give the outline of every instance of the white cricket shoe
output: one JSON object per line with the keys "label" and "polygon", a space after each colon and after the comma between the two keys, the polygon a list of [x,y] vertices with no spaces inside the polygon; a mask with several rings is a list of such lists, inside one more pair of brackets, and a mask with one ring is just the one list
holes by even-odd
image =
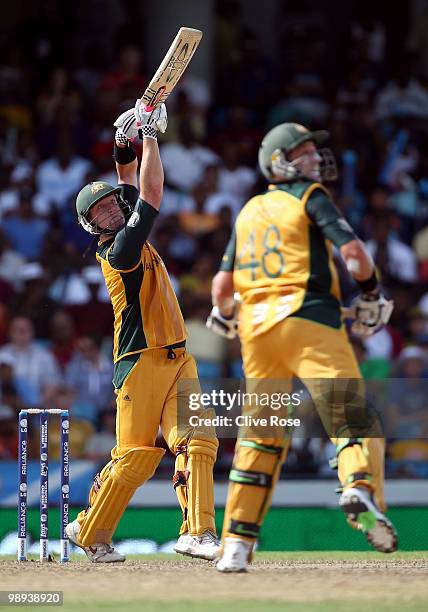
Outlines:
{"label": "white cricket shoe", "polygon": [[80,544],[77,537],[80,530],[80,526],[77,520],[74,520],[66,526],[66,532],[71,542],[77,546],[83,549],[90,561],[94,563],[107,563],[124,562],[126,558],[125,556],[115,551],[113,547],[106,543],[97,543],[87,547]]}
{"label": "white cricket shoe", "polygon": [[363,487],[352,487],[345,490],[340,497],[339,504],[342,510],[345,514],[350,525],[362,531],[365,535],[367,540],[377,551],[387,553],[395,552],[397,550],[398,542],[397,534],[392,523],[387,518],[379,509],[369,491]]}
{"label": "white cricket shoe", "polygon": [[216,565],[216,569],[221,572],[229,573],[236,572],[246,572],[249,561],[249,559],[252,549],[252,544],[241,539],[235,538],[225,538],[222,555]]}
{"label": "white cricket shoe", "polygon": [[174,548],[177,553],[197,558],[208,560],[214,560],[216,557],[220,548],[220,543],[215,534],[210,531],[206,531],[200,536],[193,536],[187,533],[180,536]]}

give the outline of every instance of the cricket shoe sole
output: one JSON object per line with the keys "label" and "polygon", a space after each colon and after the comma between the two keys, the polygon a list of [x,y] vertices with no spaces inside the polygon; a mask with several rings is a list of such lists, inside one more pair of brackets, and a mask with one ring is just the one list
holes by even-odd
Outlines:
{"label": "cricket shoe sole", "polygon": [[375,503],[368,490],[358,487],[353,487],[345,490],[342,494],[339,501],[340,508],[345,514],[348,521],[351,526],[363,532],[367,540],[377,551],[385,553],[391,553],[397,551],[398,541],[397,534],[393,525],[379,509]]}

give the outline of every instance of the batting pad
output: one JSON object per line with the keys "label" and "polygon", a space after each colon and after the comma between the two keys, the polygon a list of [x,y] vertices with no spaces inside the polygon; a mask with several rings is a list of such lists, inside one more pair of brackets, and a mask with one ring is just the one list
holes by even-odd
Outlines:
{"label": "batting pad", "polygon": [[370,471],[372,475],[372,484],[374,488],[374,494],[375,500],[381,511],[384,512],[388,509],[385,501],[384,484],[385,443],[385,438],[364,438],[362,444],[364,453],[368,458],[370,466]]}
{"label": "batting pad", "polygon": [[331,438],[332,442],[336,444],[338,454],[337,458],[338,476],[341,484],[344,489],[354,487],[363,486],[374,492],[374,487],[372,475],[372,468],[367,445],[365,445],[363,439],[337,438]]}
{"label": "batting pad", "polygon": [[[192,535],[200,535],[209,530],[216,534],[215,519],[213,481],[213,468],[217,453],[218,441],[214,438],[209,440],[195,439],[190,439],[187,449],[187,464],[186,468],[189,473],[187,483],[187,490],[185,494],[187,498],[187,511],[185,514],[187,521],[187,530]],[[184,487],[177,487],[177,493],[181,505],[179,491]]]}
{"label": "batting pad", "polygon": [[163,449],[150,447],[139,447],[129,451],[119,459],[109,462],[95,479],[89,495],[89,508],[80,514],[78,518],[80,524],[79,541],[84,546],[89,546],[98,543],[110,543],[114,532],[120,519],[136,489],[152,477],[165,452]]}
{"label": "batting pad", "polygon": [[269,440],[270,444],[266,444],[265,440],[238,440],[233,467],[230,473],[230,483],[223,530],[222,541],[226,537],[232,537],[249,538],[251,542],[256,538],[270,505],[273,492],[280,472],[281,466],[285,459],[289,444],[289,440]]}

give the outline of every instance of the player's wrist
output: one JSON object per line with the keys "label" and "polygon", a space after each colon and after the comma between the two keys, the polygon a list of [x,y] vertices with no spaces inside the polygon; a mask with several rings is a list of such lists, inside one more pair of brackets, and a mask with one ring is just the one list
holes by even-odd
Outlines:
{"label": "player's wrist", "polygon": [[141,127],[140,127],[138,131],[140,139],[145,140],[143,139],[148,139],[157,140],[157,129],[154,127],[150,125],[145,125]]}
{"label": "player's wrist", "polygon": [[379,286],[377,276],[374,269],[372,275],[368,279],[362,280],[356,280],[357,283],[360,289],[363,294],[379,295]]}
{"label": "player's wrist", "polygon": [[133,148],[128,141],[126,145],[127,146],[119,145],[116,138],[115,139],[113,151],[113,157],[116,162],[121,165],[125,165],[133,162],[137,157],[136,153]]}

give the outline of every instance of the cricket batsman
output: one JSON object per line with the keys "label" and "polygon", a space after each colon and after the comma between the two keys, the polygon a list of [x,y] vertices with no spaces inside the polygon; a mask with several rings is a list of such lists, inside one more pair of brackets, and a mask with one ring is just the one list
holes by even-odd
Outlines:
{"label": "cricket batsman", "polygon": [[[397,547],[397,537],[393,526],[384,513],[384,441],[382,432],[365,436],[363,427],[354,434],[347,433],[349,416],[364,408],[364,384],[342,321],[338,278],[332,257],[333,245],[339,250],[348,270],[359,286],[361,292],[354,304],[354,331],[367,335],[374,333],[389,319],[393,305],[381,294],[372,260],[362,243],[334,205],[322,181],[338,177],[333,152],[317,147],[329,136],[327,131],[311,131],[299,124],[284,122],[267,133],[259,149],[259,166],[270,184],[266,192],[249,200],[239,214],[220,269],[212,283],[213,308],[207,324],[213,331],[232,339],[237,333],[237,306],[234,299],[234,292],[240,293],[239,330],[245,376],[251,391],[267,388],[270,379],[281,380],[287,388],[293,376],[300,378],[309,390],[328,433],[336,447],[338,475],[342,488],[339,504],[350,524],[363,532],[371,545],[380,552],[394,552]],[[221,572],[245,571],[270,503],[274,487],[287,454],[290,438],[275,430],[269,432],[269,437],[238,437],[232,470],[223,528],[221,555],[216,567]],[[322,397],[337,398],[332,410],[335,419],[330,419],[329,406],[322,407]],[[339,382],[345,390],[340,400],[327,390]],[[353,386],[357,393],[346,394],[346,385]],[[243,410],[254,411],[254,406],[245,406]],[[351,406],[346,398],[352,397]]]}
{"label": "cricket batsman", "polygon": [[[119,521],[136,489],[152,477],[165,452],[155,444],[159,426],[169,447],[176,457],[176,468],[173,483],[183,514],[183,521],[175,550],[180,553],[210,560],[214,558],[219,548],[214,520],[213,471],[218,445],[214,431],[178,428],[177,405],[181,394],[186,395],[186,380],[198,381],[194,358],[186,352],[186,331],[182,315],[164,264],[148,238],[161,204],[164,175],[157,142],[157,133],[166,131],[168,114],[163,103],[150,113],[138,100],[136,106],[119,116],[115,123],[114,157],[119,185],[113,186],[101,181],[89,183],[79,192],[76,202],[78,221],[87,232],[99,236],[96,257],[101,266],[114,311],[114,385],[117,396],[116,444],[111,453],[111,461],[96,475],[89,496],[89,504],[66,529],[71,541],[82,548],[93,563],[121,562],[126,558],[111,547],[112,538]],[[144,142],[138,184],[137,177],[137,156],[130,142],[139,137]]]}

